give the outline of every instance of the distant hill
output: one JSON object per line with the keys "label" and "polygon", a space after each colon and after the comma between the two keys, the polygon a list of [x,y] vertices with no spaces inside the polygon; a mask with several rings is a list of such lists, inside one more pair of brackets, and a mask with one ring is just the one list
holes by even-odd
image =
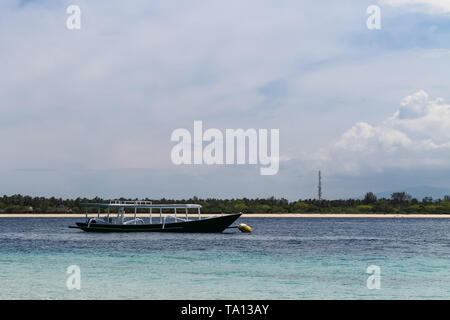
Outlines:
{"label": "distant hill", "polygon": [[417,187],[412,187],[395,190],[390,191],[386,192],[374,193],[379,198],[390,198],[391,194],[395,192],[405,192],[409,194],[414,198],[421,200],[425,197],[431,197],[434,199],[443,199],[445,195],[450,195],[450,188],[444,188],[425,186],[415,186]]}

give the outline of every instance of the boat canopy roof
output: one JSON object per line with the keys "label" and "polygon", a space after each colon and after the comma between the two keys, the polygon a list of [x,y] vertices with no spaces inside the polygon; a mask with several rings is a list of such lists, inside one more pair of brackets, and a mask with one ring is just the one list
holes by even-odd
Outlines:
{"label": "boat canopy roof", "polygon": [[154,204],[150,201],[112,201],[109,203],[80,203],[80,206],[85,207],[103,207],[134,208],[166,208],[179,209],[200,208],[203,206],[196,204]]}

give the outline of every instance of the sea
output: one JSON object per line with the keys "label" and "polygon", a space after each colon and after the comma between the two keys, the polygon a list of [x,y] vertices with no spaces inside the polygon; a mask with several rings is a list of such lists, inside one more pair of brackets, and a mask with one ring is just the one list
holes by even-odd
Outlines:
{"label": "sea", "polygon": [[88,233],[67,227],[83,218],[0,218],[0,299],[238,299],[450,299],[450,219],[412,218],[240,218],[238,222],[250,225],[254,233],[246,234],[232,228],[221,234],[118,233]]}

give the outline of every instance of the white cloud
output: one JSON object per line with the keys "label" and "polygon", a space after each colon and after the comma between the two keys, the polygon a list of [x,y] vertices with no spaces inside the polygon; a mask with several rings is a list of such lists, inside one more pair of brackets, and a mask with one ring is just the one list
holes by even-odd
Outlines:
{"label": "white cloud", "polygon": [[396,7],[406,6],[414,10],[422,11],[433,14],[446,14],[450,13],[450,1],[446,0],[380,0],[379,3],[388,5]]}
{"label": "white cloud", "polygon": [[426,166],[449,167],[450,145],[450,104],[446,104],[441,98],[432,100],[426,92],[421,90],[403,99],[399,110],[391,117],[385,120],[379,125],[374,125],[364,122],[357,123],[342,135],[329,149],[320,151],[320,157],[326,165],[335,171],[339,171],[359,173],[365,169],[380,171],[389,168],[416,168]]}

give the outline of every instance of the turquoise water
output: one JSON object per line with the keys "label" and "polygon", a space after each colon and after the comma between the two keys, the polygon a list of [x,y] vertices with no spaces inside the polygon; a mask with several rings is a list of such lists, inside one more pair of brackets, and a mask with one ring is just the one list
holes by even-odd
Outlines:
{"label": "turquoise water", "polygon": [[[0,299],[414,299],[450,299],[450,219],[381,219],[357,218],[353,219],[331,218],[242,218],[238,220],[254,227],[254,234],[245,234],[233,231],[221,234],[160,234],[156,233],[102,234],[87,233],[66,227],[79,219],[63,218],[0,218]],[[81,271],[81,290],[68,290],[66,286],[66,268],[71,265],[78,265]],[[379,290],[369,290],[366,285],[367,275],[366,268],[370,265],[378,265],[381,270]]]}

